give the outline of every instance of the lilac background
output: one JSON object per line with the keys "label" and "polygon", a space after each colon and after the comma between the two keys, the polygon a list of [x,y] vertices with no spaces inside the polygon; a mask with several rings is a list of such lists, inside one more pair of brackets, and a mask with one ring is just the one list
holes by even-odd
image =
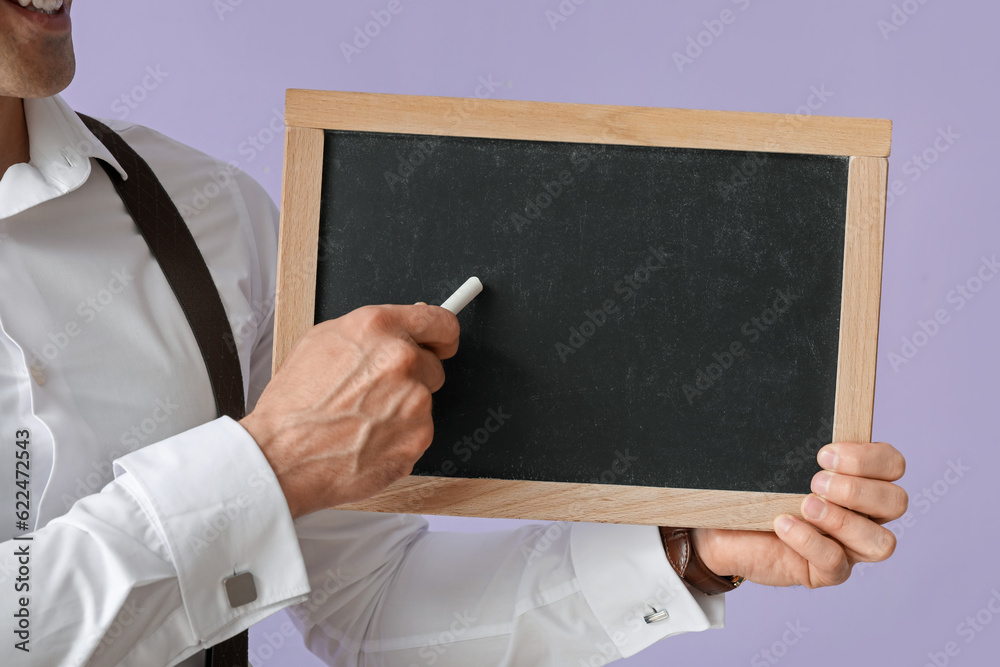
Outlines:
{"label": "lilac background", "polygon": [[[586,0],[553,30],[545,14],[560,2],[403,1],[404,11],[349,64],[338,47],[389,1],[175,0],[157,3],[82,0],[73,7],[79,74],[64,96],[78,109],[102,117],[122,117],[116,101],[142,83],[147,65],[167,73],[127,116],[225,160],[233,160],[280,198],[282,136],[250,152],[247,136],[262,134],[289,87],[473,97],[481,77],[505,83],[492,95],[512,99],[792,113],[808,102],[813,87],[832,93],[818,111],[825,115],[880,117],[894,120],[890,178],[907,188],[888,209],[874,439],[895,443],[909,458],[903,485],[911,495],[909,528],[896,521],[899,549],[888,563],[856,567],[853,579],[840,587],[815,591],[747,586],[728,596],[728,629],[669,638],[621,665],[767,665],[760,651],[773,650],[772,661],[789,665],[922,665],[952,641],[959,652],[950,665],[993,665],[1000,650],[1000,618],[982,611],[980,631],[961,633],[963,620],[980,612],[1000,586],[996,511],[1000,504],[1000,485],[990,481],[998,467],[997,402],[1000,280],[989,281],[961,310],[947,296],[1000,249],[997,221],[997,22],[1000,12],[992,2],[899,1],[899,29],[883,35],[878,21],[891,22],[895,4],[887,0],[654,2]],[[736,20],[680,72],[672,58],[726,8]],[[894,368],[889,358],[941,308],[950,318],[909,361]],[[907,162],[932,146],[939,129],[959,135],[925,172]],[[258,665],[312,665],[294,638]],[[504,522],[435,518],[436,526],[471,531],[497,528]],[[808,629],[795,645],[780,646],[788,622]],[[960,478],[948,472],[950,461],[969,468]],[[272,634],[285,619],[279,614],[265,625]]]}

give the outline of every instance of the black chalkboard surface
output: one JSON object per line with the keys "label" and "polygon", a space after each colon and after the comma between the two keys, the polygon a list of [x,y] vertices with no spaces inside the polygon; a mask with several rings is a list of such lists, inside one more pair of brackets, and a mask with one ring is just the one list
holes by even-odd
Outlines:
{"label": "black chalkboard surface", "polygon": [[871,438],[890,122],[882,120],[318,91],[289,90],[275,325],[274,372],[309,326],[371,303],[441,303],[471,275],[480,278],[486,289],[459,315],[462,331],[459,353],[444,363],[447,381],[434,396],[435,440],[409,475],[367,500],[341,509],[771,530],[775,515],[796,512],[816,470],[815,451],[831,440],[866,442]]}
{"label": "black chalkboard surface", "polygon": [[315,321],[334,318],[368,303],[440,303],[471,274],[481,278],[486,291],[459,315],[463,333],[458,355],[445,362],[446,384],[435,396],[435,441],[414,470],[419,474],[690,488],[808,493],[817,449],[831,439],[835,395],[848,168],[847,157],[493,139],[331,131],[326,132],[319,242]]}

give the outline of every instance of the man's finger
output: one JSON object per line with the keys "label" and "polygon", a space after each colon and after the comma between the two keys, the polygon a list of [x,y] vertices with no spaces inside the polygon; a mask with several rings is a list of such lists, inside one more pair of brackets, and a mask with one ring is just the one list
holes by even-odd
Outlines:
{"label": "man's finger", "polygon": [[902,477],[905,471],[905,460],[901,453],[891,445],[882,442],[868,443],[836,442],[825,446],[818,451],[817,458],[819,464],[825,469],[845,474],[887,481],[895,481]]}
{"label": "man's finger", "polygon": [[460,329],[457,318],[454,314],[440,307],[423,304],[417,304],[410,306],[398,306],[399,321],[403,329],[415,343],[430,350],[440,359],[446,359],[452,357],[457,352],[459,339]]}
{"label": "man's finger", "polygon": [[890,482],[823,471],[815,474],[811,482],[811,491],[836,504],[854,511],[877,519],[894,520],[902,516],[908,506],[908,496],[903,488]]}
{"label": "man's finger", "polygon": [[438,391],[443,385],[445,381],[445,373],[441,361],[434,353],[427,349],[419,348],[419,357],[414,370],[417,380],[426,386],[433,393]]}
{"label": "man's finger", "polygon": [[792,549],[808,562],[808,581],[798,582],[811,588],[823,586],[837,585],[846,581],[850,574],[851,564],[842,546],[834,540],[821,534],[810,524],[786,513],[775,518],[774,525],[776,535]]}
{"label": "man's finger", "polygon": [[868,519],[812,494],[804,499],[801,509],[804,517],[811,523],[847,548],[854,559],[859,561],[876,562],[889,558],[895,550],[896,538],[892,532]]}

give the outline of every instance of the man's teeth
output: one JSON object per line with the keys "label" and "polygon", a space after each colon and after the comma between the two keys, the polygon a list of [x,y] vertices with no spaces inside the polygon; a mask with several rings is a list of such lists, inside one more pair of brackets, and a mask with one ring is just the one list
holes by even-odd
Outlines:
{"label": "man's teeth", "polygon": [[20,5],[21,6],[30,10],[39,11],[50,14],[55,14],[62,6],[65,0],[17,0]]}

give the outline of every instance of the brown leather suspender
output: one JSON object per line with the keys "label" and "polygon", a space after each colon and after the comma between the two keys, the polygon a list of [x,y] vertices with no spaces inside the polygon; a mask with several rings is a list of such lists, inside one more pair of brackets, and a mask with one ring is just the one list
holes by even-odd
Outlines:
{"label": "brown leather suspender", "polygon": [[[102,123],[86,115],[78,114],[86,125],[110,152],[128,174],[128,179],[124,180],[115,168],[104,161],[100,162],[148,245],[178,300],[195,336],[208,371],[219,416],[226,415],[237,421],[244,416],[245,404],[242,373],[229,322],[220,296],[204,260],[181,214],[147,163],[118,134]],[[248,663],[248,633],[245,631],[207,650],[206,663],[209,667],[245,667]]]}

